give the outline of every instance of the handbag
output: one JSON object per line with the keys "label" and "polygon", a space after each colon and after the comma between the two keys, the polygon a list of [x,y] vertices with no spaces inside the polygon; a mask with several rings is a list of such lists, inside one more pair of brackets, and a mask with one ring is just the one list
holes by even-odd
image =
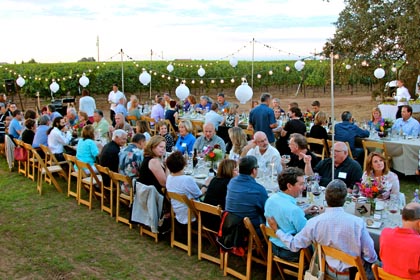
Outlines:
{"label": "handbag", "polygon": [[14,159],[18,161],[27,161],[27,153],[26,149],[20,146],[16,146],[14,150]]}
{"label": "handbag", "polygon": [[325,279],[325,275],[321,268],[322,252],[321,245],[317,244],[317,246],[313,255],[311,259],[310,265],[308,270],[305,271],[304,280],[323,280]]}

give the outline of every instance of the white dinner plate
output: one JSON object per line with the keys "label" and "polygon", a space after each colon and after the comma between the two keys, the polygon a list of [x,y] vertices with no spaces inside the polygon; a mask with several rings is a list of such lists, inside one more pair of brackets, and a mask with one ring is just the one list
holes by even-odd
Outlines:
{"label": "white dinner plate", "polygon": [[381,227],[382,223],[383,222],[377,221],[372,221],[374,222],[369,225],[366,221],[366,226],[369,228],[379,229]]}
{"label": "white dinner plate", "polygon": [[198,174],[194,175],[194,178],[199,179],[203,179],[207,178],[207,175],[205,174]]}

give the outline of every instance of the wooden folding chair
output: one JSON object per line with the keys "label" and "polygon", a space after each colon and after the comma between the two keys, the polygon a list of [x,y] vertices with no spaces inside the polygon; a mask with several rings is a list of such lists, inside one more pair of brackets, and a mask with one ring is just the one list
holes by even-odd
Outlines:
{"label": "wooden folding chair", "polygon": [[321,271],[326,271],[326,263],[325,256],[329,256],[330,257],[338,260],[349,265],[349,266],[356,267],[358,271],[354,279],[357,280],[366,280],[368,279],[365,271],[363,265],[362,261],[360,256],[352,256],[342,251],[325,245],[321,245],[321,248],[324,255],[323,256],[321,260],[321,267],[322,267]]}
{"label": "wooden folding chair", "polygon": [[[311,137],[306,137],[306,138],[308,145],[308,149],[318,157],[322,159],[322,160],[326,157],[328,156],[328,149],[327,144],[326,144],[324,139],[320,139]],[[322,152],[320,153],[316,153],[315,151],[319,150],[320,147],[322,147]]]}
{"label": "wooden folding chair", "polygon": [[196,137],[202,135],[203,129],[203,125],[204,125],[203,121],[197,120],[191,120],[191,122],[193,129],[192,134]]}
{"label": "wooden folding chair", "polygon": [[46,182],[48,177],[49,182],[53,184],[57,190],[58,192],[62,193],[62,190],[56,179],[54,178],[53,173],[62,172],[63,172],[61,166],[57,166],[55,165],[51,166],[47,166],[36,150],[34,148],[33,153],[38,165],[37,184],[37,190],[41,196],[42,193],[43,179],[44,178]]}
{"label": "wooden folding chair", "polygon": [[392,158],[388,155],[385,143],[383,142],[364,140],[362,140],[362,143],[364,151],[364,161],[363,170],[366,170],[366,167],[368,156],[371,152],[375,151],[380,153],[384,156],[387,161],[388,165],[389,168]]}
{"label": "wooden folding chair", "polygon": [[[62,168],[62,166],[67,165],[67,161],[58,161],[55,156],[48,147],[40,143],[40,147],[43,152],[44,152],[45,156],[44,162],[46,166],[56,168],[53,170],[58,169],[56,170],[58,171],[53,173],[57,173],[61,176],[66,180],[67,180],[67,176]],[[51,185],[51,182],[49,178],[45,178],[46,182],[50,183]]]}
{"label": "wooden folding chair", "polygon": [[[115,190],[114,185],[109,173],[110,171],[108,167],[104,167],[98,164],[95,164],[95,166],[102,179],[100,183],[101,191],[102,194],[101,199],[101,211],[104,211],[110,214],[111,218],[113,216],[114,206],[114,202]],[[108,206],[105,201],[105,200],[106,200],[110,201],[109,202]]]}
{"label": "wooden folding chair", "polygon": [[33,181],[35,181],[35,169],[39,168],[38,167],[38,163],[33,154],[33,149],[34,149],[30,144],[24,143],[24,146],[27,151],[28,155],[27,168],[27,177]]}
{"label": "wooden folding chair", "polygon": [[[157,123],[155,119],[144,115],[140,117],[142,118],[141,119],[146,121],[148,124],[151,136],[155,135],[157,134],[156,127],[156,123]],[[152,123],[154,123],[153,127],[152,124]]]}
{"label": "wooden folding chair", "polygon": [[[346,144],[348,151],[348,156],[352,159],[354,159],[352,153],[350,146],[348,142],[344,142]],[[332,140],[327,139],[329,140],[327,140],[328,150],[331,150],[332,148]],[[334,141],[337,142],[341,142],[343,141]]]}
{"label": "wooden folding chair", "polygon": [[[131,208],[133,201],[133,190],[132,179],[128,176],[109,170],[109,174],[115,187],[117,191],[116,202],[116,223],[121,222],[126,224],[129,225],[129,228],[132,229],[132,225],[129,218],[124,217],[120,215],[120,204],[123,203],[129,207],[127,208]],[[121,187],[119,186],[123,183],[129,184],[130,194],[128,195],[121,192]]]}
{"label": "wooden folding chair", "polygon": [[[272,280],[272,265],[274,260],[280,273],[282,278],[285,279],[284,274],[290,275],[295,277],[299,280],[303,280],[305,269],[305,262],[309,263],[311,258],[309,250],[305,249],[300,250],[299,262],[292,262],[281,258],[273,254],[272,248],[273,248],[272,242],[270,241],[270,237],[277,238],[277,237],[273,229],[261,223],[260,227],[264,237],[268,245],[267,252],[267,280]],[[297,271],[287,268],[283,268],[283,265],[285,265],[288,267],[292,267],[297,269]]]}
{"label": "wooden folding chair", "polygon": [[[18,161],[18,174],[21,174],[27,177],[27,173],[28,167],[27,169],[28,163],[28,156],[27,154],[26,161]],[[23,141],[18,139],[14,139],[14,141],[16,145],[15,150],[17,147],[21,147],[25,149],[26,150],[24,146],[24,142]]]}
{"label": "wooden folding chair", "polygon": [[220,269],[223,269],[223,254],[220,250],[216,250],[219,252],[219,257],[214,256],[203,252],[203,237],[206,237],[210,242],[213,245],[218,249],[218,247],[215,241],[217,236],[218,232],[204,225],[203,220],[203,213],[206,213],[210,215],[214,215],[216,217],[220,218],[222,213],[222,208],[219,206],[215,206],[198,201],[191,200],[193,204],[197,214],[198,226],[198,260],[205,259],[220,265]]}
{"label": "wooden folding chair", "polygon": [[[77,201],[79,199],[78,186],[79,175],[78,171],[76,171],[74,167],[76,164],[76,157],[68,154],[64,154],[64,157],[68,163],[68,180],[67,197],[73,196]],[[74,192],[71,188],[71,180],[73,177],[76,178],[76,189]]]}
{"label": "wooden folding chair", "polygon": [[[78,175],[79,177],[77,186],[78,198],[78,205],[82,204],[88,206],[89,210],[92,210],[92,206],[93,194],[96,197],[101,197],[102,194],[99,189],[100,183],[102,181],[102,177],[96,174],[94,170],[89,163],[86,163],[76,159],[76,164],[78,171]],[[88,195],[87,199],[83,198],[82,192],[82,188],[86,190]]]}
{"label": "wooden folding chair", "polygon": [[131,126],[135,126],[135,124],[138,119],[135,115],[130,115],[132,116],[127,116],[126,119],[127,121]]}
{"label": "wooden folding chair", "polygon": [[172,127],[172,122],[171,124],[170,120],[166,119],[164,121],[166,124],[168,128],[168,131],[172,136],[174,140],[175,141],[176,141],[177,135],[177,134],[173,126]]}
{"label": "wooden folding chair", "polygon": [[242,273],[230,267],[228,261],[230,252],[228,251],[224,252],[224,264],[223,268],[225,277],[228,274],[240,279],[244,279],[248,280],[252,278],[251,271],[252,263],[253,261],[262,265],[267,266],[267,255],[264,247],[256,231],[249,218],[245,217],[243,220],[245,227],[249,232],[248,244],[246,256],[246,270],[245,274]]}
{"label": "wooden folding chair", "polygon": [[[175,246],[186,251],[190,257],[192,253],[192,219],[197,216],[194,206],[185,194],[180,194],[172,192],[167,192],[168,197],[171,201],[171,223],[172,227],[171,236],[171,245],[172,249]],[[175,240],[175,228],[176,222],[175,224],[176,215],[173,209],[172,204],[172,200],[176,200],[184,204],[188,207],[188,212],[187,235],[187,245],[179,241]]]}
{"label": "wooden folding chair", "polygon": [[244,133],[252,139],[254,134],[254,130],[252,129],[243,129]]}
{"label": "wooden folding chair", "polygon": [[385,271],[380,267],[376,264],[374,264],[372,265],[372,269],[375,279],[378,280],[409,280],[409,278],[402,278],[398,276],[391,274]]}

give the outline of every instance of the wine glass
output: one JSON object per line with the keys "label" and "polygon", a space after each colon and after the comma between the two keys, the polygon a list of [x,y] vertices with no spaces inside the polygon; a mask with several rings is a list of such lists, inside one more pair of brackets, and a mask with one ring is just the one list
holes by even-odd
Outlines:
{"label": "wine glass", "polygon": [[320,206],[319,199],[320,193],[321,195],[322,189],[320,185],[319,185],[317,181],[311,181],[310,186],[311,184],[311,191],[312,193],[315,197],[315,204],[318,206]]}
{"label": "wine glass", "polygon": [[357,201],[360,196],[360,189],[358,185],[354,185],[352,192],[353,199],[354,197],[356,202],[357,202]]}
{"label": "wine glass", "polygon": [[282,155],[282,161],[286,164],[288,164],[290,161],[290,155]]}

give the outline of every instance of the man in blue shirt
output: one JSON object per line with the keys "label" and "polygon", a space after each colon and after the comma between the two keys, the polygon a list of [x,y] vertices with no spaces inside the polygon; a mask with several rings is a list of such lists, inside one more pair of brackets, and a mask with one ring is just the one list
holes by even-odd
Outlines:
{"label": "man in blue shirt", "polygon": [[249,217],[255,229],[260,233],[259,226],[260,224],[265,222],[264,213],[264,205],[268,197],[267,192],[263,186],[256,182],[255,178],[257,177],[259,165],[255,156],[244,156],[239,163],[239,175],[231,180],[227,186],[226,205],[225,210],[242,218]]}
{"label": "man in blue shirt", "polygon": [[[296,198],[301,194],[304,188],[304,172],[300,169],[296,167],[288,167],[282,171],[278,178],[278,182],[280,190],[281,191],[268,198],[265,205],[265,217],[273,217],[280,228],[285,232],[294,235],[302,230],[307,221],[304,215],[313,214],[319,209],[315,206],[308,207],[304,210],[300,207],[297,204]],[[299,262],[300,252],[291,252],[278,238],[269,238],[273,244],[273,253],[283,259],[294,262]]]}
{"label": "man in blue shirt", "polygon": [[224,93],[218,93],[217,97],[217,101],[218,109],[222,111],[224,111],[224,110],[229,108],[230,104],[229,102],[225,100],[225,96]]}
{"label": "man in blue shirt", "polygon": [[401,109],[401,115],[402,117],[397,119],[393,125],[392,127],[393,131],[397,131],[397,133],[401,133],[401,132],[406,135],[411,136],[417,137],[420,131],[420,125],[418,121],[412,117],[412,107],[409,105],[403,105]]}
{"label": "man in blue shirt", "polygon": [[20,138],[21,133],[23,132],[23,128],[20,122],[22,121],[22,116],[21,111],[17,109],[18,110],[13,111],[13,118],[9,125],[9,135],[16,139]]}
{"label": "man in blue shirt", "polygon": [[369,131],[360,128],[356,125],[353,122],[352,114],[348,111],[344,111],[341,116],[342,122],[335,125],[335,138],[337,141],[348,142],[352,153],[353,157],[357,159],[359,163],[363,163],[363,148],[355,148],[355,137],[365,138],[369,137]]}
{"label": "man in blue shirt", "polygon": [[268,93],[263,93],[260,98],[261,104],[252,109],[249,116],[249,124],[248,129],[253,129],[256,133],[256,131],[260,131],[264,132],[267,136],[269,143],[271,144],[275,142],[275,138],[272,129],[277,127],[277,122],[274,115],[274,111],[269,107],[271,100],[271,95]]}
{"label": "man in blue shirt", "polygon": [[50,119],[48,115],[43,115],[39,118],[38,123],[38,127],[35,133],[35,135],[32,143],[32,147],[35,148],[40,148],[40,144],[42,144],[46,146],[48,146],[48,137],[47,132],[50,127],[49,125],[50,121]]}
{"label": "man in blue shirt", "polygon": [[211,103],[212,104],[207,96],[201,96],[200,99],[200,103],[195,106],[195,110],[198,112],[205,114],[205,113],[210,111],[211,107]]}

